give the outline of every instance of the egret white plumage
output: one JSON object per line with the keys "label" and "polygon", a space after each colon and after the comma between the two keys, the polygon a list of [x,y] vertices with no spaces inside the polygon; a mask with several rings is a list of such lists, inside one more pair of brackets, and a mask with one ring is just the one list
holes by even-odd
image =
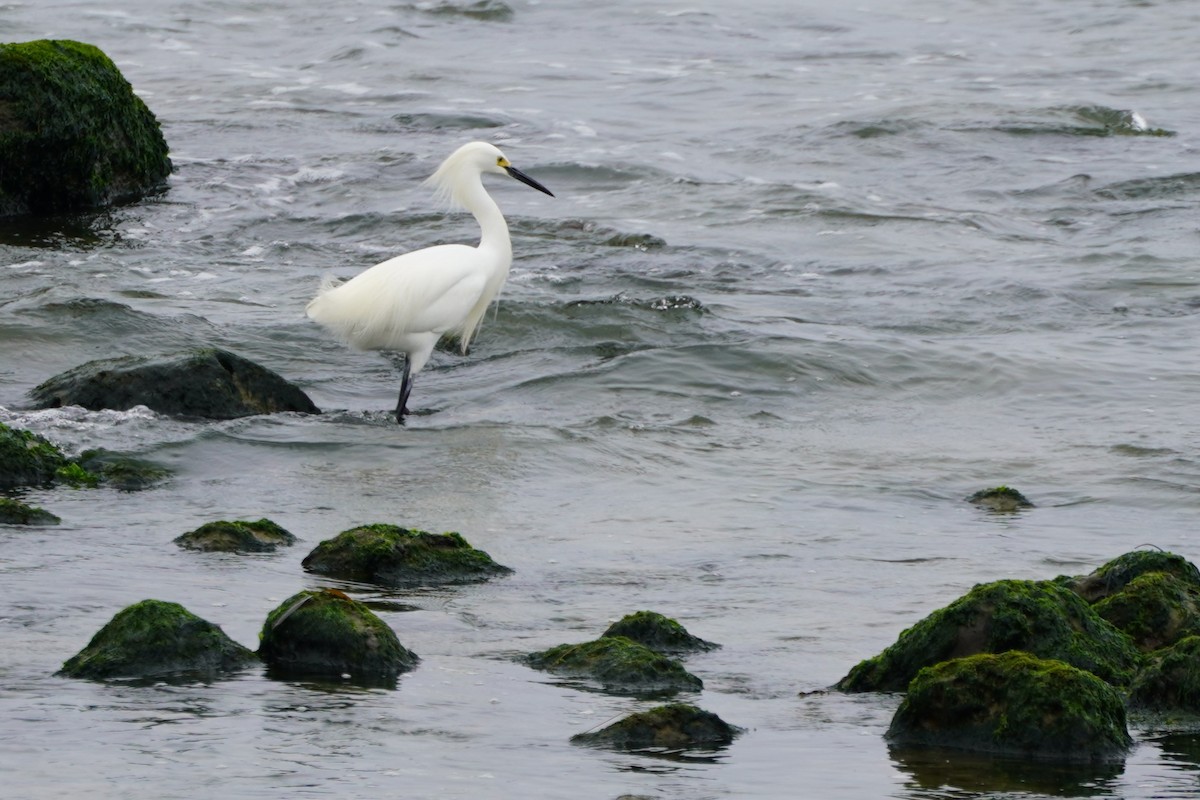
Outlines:
{"label": "egret white plumage", "polygon": [[426,182],[443,198],[471,212],[482,230],[478,247],[459,244],[439,245],[403,254],[377,264],[342,284],[328,279],[306,309],[307,316],[359,349],[394,351],[405,354],[405,362],[396,414],[397,422],[402,424],[415,375],[425,366],[437,341],[450,332],[459,335],[463,354],[480,326],[485,312],[507,279],[513,255],[508,227],[500,209],[482,186],[483,173],[505,174],[548,195],[554,195],[541,184],[515,168],[498,148],[485,142],[472,142],[459,148],[446,159]]}

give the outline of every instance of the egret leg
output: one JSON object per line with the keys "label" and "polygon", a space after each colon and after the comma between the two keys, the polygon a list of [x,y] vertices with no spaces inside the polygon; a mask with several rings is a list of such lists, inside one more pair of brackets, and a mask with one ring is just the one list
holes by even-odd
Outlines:
{"label": "egret leg", "polygon": [[409,413],[407,406],[407,401],[412,388],[413,379],[411,375],[410,362],[409,358],[406,356],[398,402],[395,413],[398,424],[403,424],[403,416]]}

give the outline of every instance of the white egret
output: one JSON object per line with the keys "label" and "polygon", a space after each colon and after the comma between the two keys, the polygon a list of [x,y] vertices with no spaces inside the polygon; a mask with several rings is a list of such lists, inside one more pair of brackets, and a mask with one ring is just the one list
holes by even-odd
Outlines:
{"label": "white egret", "polygon": [[498,148],[485,142],[473,142],[460,147],[446,159],[426,182],[443,198],[471,212],[482,230],[479,246],[456,244],[434,246],[400,255],[375,265],[343,284],[327,279],[318,295],[307,306],[306,315],[358,349],[396,351],[406,356],[396,413],[397,422],[402,424],[415,375],[425,366],[437,341],[450,332],[458,335],[464,355],[492,300],[497,296],[509,275],[512,253],[508,226],[498,206],[483,188],[483,173],[506,174],[553,197],[546,187],[515,168]]}

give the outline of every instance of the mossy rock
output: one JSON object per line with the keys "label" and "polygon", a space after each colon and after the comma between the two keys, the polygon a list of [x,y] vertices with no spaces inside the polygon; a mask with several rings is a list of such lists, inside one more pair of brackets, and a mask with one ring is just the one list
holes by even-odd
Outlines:
{"label": "mossy rock", "polygon": [[1141,657],[1131,640],[1104,620],[1074,592],[1050,581],[1005,580],[975,586],[969,593],[901,633],[896,642],[878,655],[856,665],[835,687],[844,691],[903,691],[921,668],[954,658],[981,653],[998,653],[1010,650],[1025,650],[1040,658],[1057,659],[1090,672],[1117,686],[1127,686]]}
{"label": "mossy rock", "polygon": [[700,691],[703,687],[702,681],[687,671],[679,662],[630,639],[620,636],[607,636],[590,642],[561,645],[528,655],[527,663],[534,668],[569,677],[587,678],[596,681],[607,691],[635,694],[672,693],[682,691]]}
{"label": "mossy rock", "polygon": [[244,553],[273,552],[280,546],[287,546],[296,542],[296,536],[268,519],[264,518],[256,521],[216,521],[207,523],[194,530],[177,537],[174,542],[181,547],[194,550]]}
{"label": "mossy rock", "polygon": [[1135,679],[1131,687],[1129,703],[1132,708],[1164,712],[1187,712],[1200,715],[1200,636],[1189,636],[1168,647],[1155,652],[1149,658],[1147,664]]}
{"label": "mossy rock", "polygon": [[387,683],[416,666],[419,658],[400,643],[391,628],[363,604],[352,599],[339,590],[304,590],[285,601],[268,615],[260,636],[259,656],[271,667],[273,674],[283,677],[296,676],[351,680],[365,684]]}
{"label": "mossy rock", "polygon": [[29,395],[37,408],[54,408],[76,405],[92,410],[108,409],[127,410],[141,404],[164,415],[213,419],[229,419],[280,412],[321,413],[304,392],[272,371],[231,352],[209,347],[155,358],[125,357],[88,362],[51,378],[33,389]]}
{"label": "mossy rock", "polygon": [[60,469],[64,469],[70,462],[60,449],[44,437],[25,430],[12,428],[0,422],[0,490],[26,486],[41,486],[53,483]]}
{"label": "mossy rock", "polygon": [[82,469],[95,476],[100,483],[107,487],[128,492],[144,490],[160,484],[170,476],[170,471],[164,467],[151,461],[123,454],[100,449],[89,449],[80,454],[77,462]]}
{"label": "mossy rock", "polygon": [[624,617],[609,627],[602,636],[623,636],[661,653],[679,654],[716,649],[719,645],[694,636],[675,620],[653,611],[638,611]]}
{"label": "mossy rock", "polygon": [[41,526],[56,525],[62,521],[59,517],[36,506],[30,506],[16,500],[0,497],[0,524],[9,525]]}
{"label": "mossy rock", "polygon": [[495,576],[510,574],[511,569],[496,563],[486,552],[473,548],[458,532],[436,534],[389,524],[372,524],[346,530],[334,538],[320,543],[301,563],[305,570],[340,579],[374,583],[390,587],[409,587],[454,584],[483,581]]}
{"label": "mossy rock", "polygon": [[91,45],[67,40],[41,40],[21,43],[0,44],[0,210],[0,216],[69,212],[134,200],[163,187],[173,167],[158,121],[105,53]]}
{"label": "mossy rock", "polygon": [[982,654],[947,661],[919,671],[895,714],[886,736],[894,745],[959,749],[1016,757],[1069,762],[1109,762],[1122,759],[1132,742],[1126,727],[1126,714],[1122,693],[1089,672],[1075,668],[1060,661],[1040,659],[1023,652],[1011,651],[999,654]]}
{"label": "mossy rock", "polygon": [[1200,572],[1195,565],[1181,556],[1161,550],[1137,550],[1122,555],[1108,562],[1087,576],[1077,577],[1059,577],[1058,581],[1074,591],[1090,603],[1095,603],[1122,590],[1131,582],[1143,574],[1156,572],[1169,574],[1193,589],[1200,590]]}
{"label": "mossy rock", "polygon": [[1035,506],[1022,493],[1008,486],[1001,486],[979,491],[967,498],[968,502],[994,512],[1008,513]]}
{"label": "mossy rock", "polygon": [[230,639],[219,627],[196,616],[179,604],[150,599],[139,602],[121,611],[99,631],[82,651],[64,663],[60,674],[70,677],[102,680],[115,678],[210,677],[240,669],[257,660],[253,652]]}
{"label": "mossy rock", "polygon": [[688,704],[668,704],[630,715],[597,731],[583,733],[572,736],[571,741],[576,744],[607,747],[624,750],[636,750],[647,749],[672,751],[698,749],[711,749],[729,745],[740,732],[739,728],[727,723],[717,715]]}
{"label": "mossy rock", "polygon": [[1093,607],[1100,616],[1131,637],[1141,651],[1148,652],[1172,644],[1185,636],[1200,633],[1200,590],[1165,572],[1142,573],[1125,585],[1122,590],[1095,603]]}

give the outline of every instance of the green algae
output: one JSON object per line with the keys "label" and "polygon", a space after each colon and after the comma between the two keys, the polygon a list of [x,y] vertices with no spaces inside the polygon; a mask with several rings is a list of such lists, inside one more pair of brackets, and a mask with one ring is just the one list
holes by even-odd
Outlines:
{"label": "green algae", "polygon": [[59,524],[62,520],[57,516],[39,507],[27,505],[19,501],[10,498],[0,497],[0,524],[9,525],[42,526]]}
{"label": "green algae", "polygon": [[438,534],[387,524],[371,524],[350,529],[329,540],[322,542],[303,560],[302,565],[308,571],[342,579],[376,583],[391,587],[408,587],[476,582],[511,573],[511,569],[496,563],[486,552],[474,548],[459,534],[453,532]]}
{"label": "green algae", "polygon": [[1138,575],[1116,592],[1095,603],[1093,607],[1100,616],[1131,637],[1142,651],[1147,652],[1173,643],[1185,636],[1200,633],[1200,589],[1166,572],[1146,572]]}
{"label": "green algae", "polygon": [[348,680],[369,685],[379,683],[389,685],[399,674],[415,667],[419,658],[400,643],[392,629],[368,608],[337,590],[305,590],[286,600],[269,614],[260,633],[259,655],[278,676],[306,676]]}
{"label": "green algae", "polygon": [[66,468],[70,462],[58,447],[43,437],[25,430],[15,429],[0,422],[0,490],[24,486],[38,486],[53,483],[60,469]]}
{"label": "green algae", "polygon": [[637,694],[702,690],[704,684],[699,678],[686,671],[679,662],[623,636],[606,636],[593,641],[576,644],[563,644],[527,656],[526,661],[532,667],[565,676],[586,678],[596,681],[608,691]]}
{"label": "green algae", "polygon": [[0,44],[0,171],[0,216],[31,213],[44,214],[92,208],[133,200],[164,186],[172,167],[158,121],[109,58],[93,45],[67,40],[40,40],[32,42]]}
{"label": "green algae", "polygon": [[237,520],[233,521],[220,520],[206,523],[194,530],[177,537],[174,542],[181,547],[192,550],[248,553],[273,552],[279,547],[293,544],[296,540],[295,536],[269,519],[264,518],[256,521]]}
{"label": "green algae", "polygon": [[654,749],[658,750],[711,749],[729,745],[741,731],[723,720],[717,715],[689,704],[674,703],[635,713],[599,730],[576,734],[570,738],[573,744],[608,747],[624,750]]}
{"label": "green algae", "polygon": [[721,646],[701,639],[689,633],[686,628],[675,620],[653,611],[638,611],[624,617],[609,627],[602,635],[603,637],[622,636],[642,644],[651,649],[663,653],[683,653],[712,650]]}
{"label": "green algae", "polygon": [[1092,674],[1056,660],[1039,659],[1025,652],[1011,651],[999,654],[981,654],[948,661],[921,670],[913,680],[889,727],[887,738],[896,745],[944,747],[1047,760],[1101,762],[1120,760],[1131,745],[1123,697],[1117,689]]}
{"label": "green algae", "polygon": [[843,691],[903,691],[920,669],[951,659],[975,654],[1022,650],[1041,658],[1056,659],[1088,671],[1117,686],[1128,686],[1141,657],[1129,638],[1100,617],[1078,595],[1055,582],[1004,580],[977,586],[950,605],[935,612],[900,634],[896,642],[877,656],[861,662],[835,685]]}
{"label": "green algae", "polygon": [[256,661],[253,652],[230,639],[219,627],[196,616],[177,603],[149,599],[130,606],[120,612],[96,634],[84,649],[64,663],[60,674],[70,677],[101,680],[117,678],[178,677],[190,679],[197,676],[210,678],[222,673],[238,670]]}
{"label": "green algae", "polygon": [[1087,576],[1077,577],[1059,577],[1057,581],[1070,588],[1090,603],[1094,603],[1122,590],[1131,582],[1141,575],[1154,572],[1170,574],[1189,586],[1200,591],[1200,570],[1193,564],[1181,556],[1161,550],[1136,550],[1122,555],[1108,562]]}
{"label": "green algae", "polygon": [[1022,493],[1010,487],[1002,485],[997,487],[981,490],[967,498],[968,502],[998,513],[1008,513],[1033,507],[1033,503],[1028,500]]}
{"label": "green algae", "polygon": [[1131,686],[1129,704],[1134,709],[1170,712],[1184,711],[1200,715],[1200,636],[1189,636],[1150,655],[1147,665],[1138,675]]}

